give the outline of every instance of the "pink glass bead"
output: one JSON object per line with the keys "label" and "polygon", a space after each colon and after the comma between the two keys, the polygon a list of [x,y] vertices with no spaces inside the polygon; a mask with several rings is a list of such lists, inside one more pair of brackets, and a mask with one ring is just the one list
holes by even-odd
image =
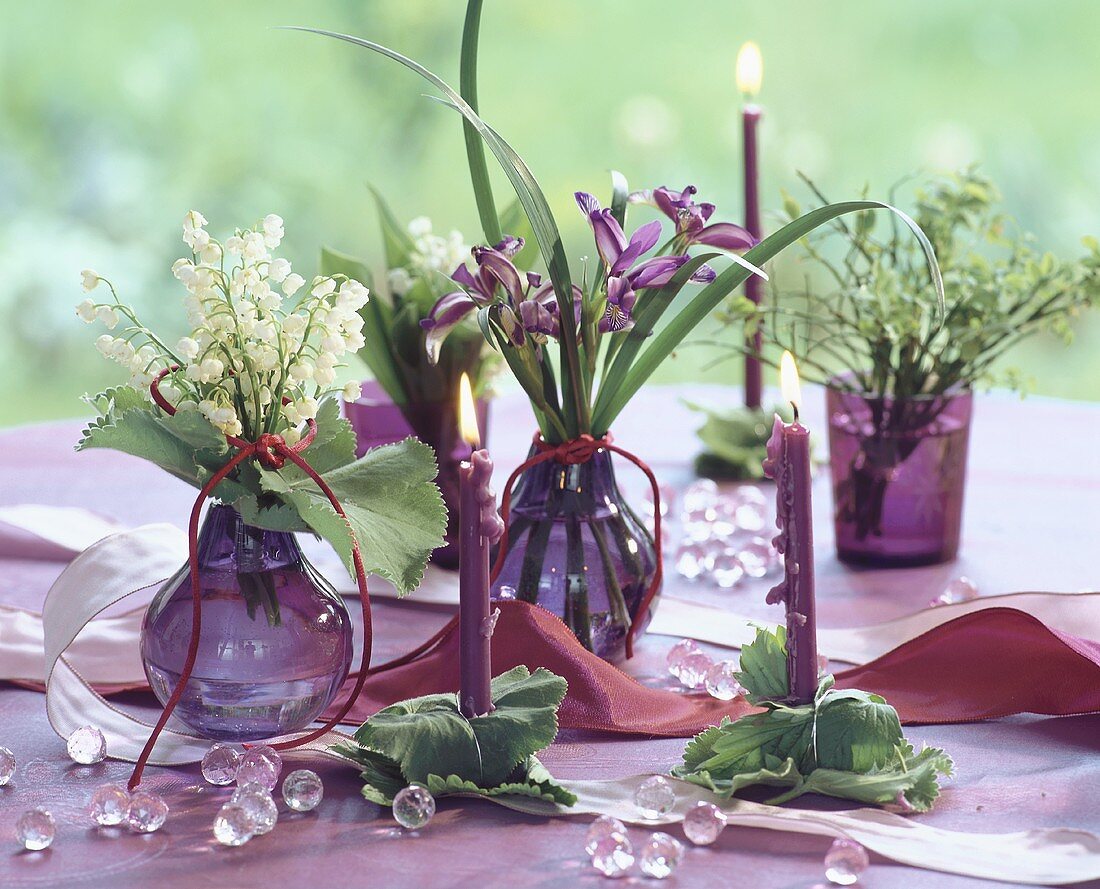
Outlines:
{"label": "pink glass bead", "polygon": [[952,580],[945,588],[943,592],[929,603],[931,607],[958,603],[972,600],[978,597],[979,591],[976,583],[963,575]]}
{"label": "pink glass bead", "polygon": [[669,673],[674,677],[679,678],[683,659],[693,653],[699,651],[699,647],[695,640],[691,639],[682,639],[671,647],[666,657],[666,663]]}
{"label": "pink glass bead", "polygon": [[677,839],[666,833],[656,832],[646,841],[641,850],[640,857],[641,870],[648,876],[658,879],[664,879],[672,875],[682,860],[684,853],[684,847]]}
{"label": "pink glass bead", "polygon": [[704,801],[700,801],[686,813],[683,823],[684,835],[695,845],[709,845],[715,842],[727,825],[727,816],[717,805]]}
{"label": "pink glass bead", "polygon": [[586,834],[585,851],[590,856],[594,855],[604,839],[614,834],[626,836],[627,830],[623,822],[609,815],[601,815],[593,821]]}
{"label": "pink glass bead", "polygon": [[705,653],[701,651],[695,651],[682,659],[678,677],[682,686],[693,690],[699,688],[705,681],[706,675],[712,664],[711,658]]}
{"label": "pink glass bead", "polygon": [[832,844],[824,859],[826,878],[835,885],[849,886],[855,884],[869,865],[869,859],[865,848],[855,841],[844,838],[837,838]]}
{"label": "pink glass bead", "polygon": [[738,671],[738,664],[731,660],[724,660],[711,665],[705,676],[705,686],[709,695],[719,700],[728,701],[744,693],[744,689],[737,680],[735,675]]}

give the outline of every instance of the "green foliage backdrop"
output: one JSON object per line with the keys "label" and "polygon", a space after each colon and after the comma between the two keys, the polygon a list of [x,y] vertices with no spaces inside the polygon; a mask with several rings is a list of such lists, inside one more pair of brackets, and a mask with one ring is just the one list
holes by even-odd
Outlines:
{"label": "green foliage backdrop", "polygon": [[[85,413],[78,396],[114,380],[72,312],[84,265],[111,276],[154,326],[176,317],[179,292],[167,269],[180,250],[179,225],[187,209],[201,209],[216,232],[274,211],[286,218],[289,257],[306,272],[314,269],[321,244],[378,256],[380,242],[367,184],[379,186],[403,218],[424,214],[475,239],[478,229],[457,116],[422,97],[416,76],[346,47],[271,26],[297,23],[368,36],[418,58],[455,83],[463,5],[459,0],[256,0],[165,2],[0,2],[0,314],[0,378],[6,382],[0,424]],[[576,188],[603,192],[609,167],[624,170],[633,185],[695,182],[729,219],[740,218],[739,102],[733,83],[733,59],[742,40],[756,39],[765,57],[763,146],[765,207],[778,205],[779,187],[797,190],[794,169],[805,170],[837,201],[853,195],[868,180],[880,194],[911,170],[955,168],[977,160],[1002,188],[1008,209],[1052,251],[1076,256],[1080,235],[1100,232],[1100,109],[1088,87],[1100,74],[1092,38],[1100,29],[1100,3],[1066,0],[1052,8],[1019,0],[960,4],[946,0],[849,0],[842,4],[797,0],[766,4],[719,0],[674,5],[658,0],[557,0],[553,3],[487,3],[482,34],[480,105],[485,117],[523,154],[542,183],[576,255],[589,248],[583,221],[571,206]],[[1053,340],[1034,341],[1013,358],[1043,393],[1100,400],[1100,319],[1091,320],[1070,352]],[[707,370],[712,353],[702,346],[683,348],[657,379],[738,380],[736,362]]]}

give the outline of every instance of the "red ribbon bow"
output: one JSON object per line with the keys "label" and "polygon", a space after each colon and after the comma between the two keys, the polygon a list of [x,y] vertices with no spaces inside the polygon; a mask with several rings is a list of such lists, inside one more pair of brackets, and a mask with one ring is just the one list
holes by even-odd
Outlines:
{"label": "red ribbon bow", "polygon": [[[288,445],[281,435],[264,433],[254,443],[228,434],[225,441],[237,449],[237,453],[207,481],[200,491],[192,510],[188,529],[189,565],[193,604],[191,633],[186,659],[179,679],[138,759],[128,784],[131,791],[138,786],[145,766],[159,736],[178,703],[191,676],[197,656],[201,624],[201,594],[197,548],[198,526],[202,506],[217,486],[238,466],[253,457],[266,468],[277,471],[289,460],[306,474],[325,495],[336,513],[347,522],[346,514],[331,488],[300,454],[315,440],[317,429],[315,420],[309,419],[307,433],[294,446]],[[364,646],[356,681],[345,703],[324,725],[297,738],[270,745],[276,749],[287,749],[303,745],[320,737],[337,725],[351,709],[359,695],[367,677],[373,637],[369,593],[359,545],[349,522],[356,579],[359,591],[364,623]],[[151,394],[154,402],[169,415],[175,415],[176,409],[159,393],[158,382],[178,366],[160,372],[151,385]]]}
{"label": "red ribbon bow", "polygon": [[492,583],[496,581],[503,567],[508,548],[510,503],[513,489],[520,475],[528,469],[552,459],[563,465],[576,465],[586,463],[600,450],[606,450],[624,457],[636,466],[645,474],[651,485],[654,505],[654,534],[656,553],[656,564],[654,576],[640,604],[625,640],[627,658],[632,657],[635,635],[662,583],[663,575],[660,493],[658,482],[650,467],[633,454],[613,444],[613,435],[609,432],[599,439],[586,432],[576,438],[556,445],[548,443],[537,432],[534,437],[534,445],[538,452],[515,469],[509,477],[503,491],[500,511],[505,525],[491,579]]}

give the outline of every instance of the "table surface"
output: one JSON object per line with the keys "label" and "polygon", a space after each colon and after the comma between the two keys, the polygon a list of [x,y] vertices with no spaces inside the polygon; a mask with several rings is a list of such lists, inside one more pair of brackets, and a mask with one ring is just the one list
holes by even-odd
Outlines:
{"label": "table surface", "polygon": [[[215,883],[225,889],[318,882],[326,886],[443,887],[466,885],[559,887],[600,884],[601,877],[587,866],[582,848],[589,817],[546,820],[520,815],[481,801],[444,801],[431,825],[416,835],[403,834],[382,810],[361,800],[356,771],[315,753],[289,754],[288,765],[315,768],[325,780],[325,801],[307,816],[282,811],[276,831],[235,850],[219,847],[212,839],[209,822],[229,791],[204,784],[196,767],[152,770],[145,783],[167,796],[173,811],[165,828],[148,836],[92,829],[84,812],[88,796],[99,783],[127,778],[127,763],[74,766],[46,721],[43,695],[0,684],[0,743],[14,750],[21,764],[11,785],[0,790],[0,886],[141,886],[165,879],[174,887]],[[954,564],[902,571],[854,570],[839,564],[831,554],[830,491],[824,472],[815,481],[819,614],[823,626],[874,624],[921,608],[953,577],[966,573],[986,595],[1026,590],[1073,591],[1100,587],[1091,554],[1100,536],[1100,406],[995,395],[976,399],[961,556]],[[959,769],[926,823],[978,833],[1073,825],[1100,833],[1099,715],[1060,718],[1019,717],[977,724],[910,728],[912,739],[947,747]],[[86,507],[127,523],[185,520],[195,493],[150,465],[112,452],[72,453],[80,424],[69,422],[0,432],[0,504],[37,503]],[[734,878],[754,887],[814,887],[824,883],[822,861],[827,839],[740,828],[727,830],[712,848],[690,848],[672,883],[684,887],[729,885]],[[648,389],[630,406],[616,428],[617,442],[648,460],[662,480],[677,487],[688,484],[699,418],[683,405],[684,398],[716,405],[737,403],[735,389],[697,386]],[[592,734],[564,731],[543,759],[560,778],[607,778],[668,769],[680,757],[683,740],[611,740]],[[376,603],[376,660],[398,655],[447,621],[450,609],[383,601]],[[22,560],[0,552],[0,603],[36,607],[63,565]],[[531,425],[523,399],[509,394],[494,405],[489,444],[502,471],[516,464],[526,451]],[[725,593],[671,576],[665,594],[719,604],[776,623],[780,610],[762,603],[768,581],[749,582]],[[860,885],[870,888],[984,886],[984,882],[905,867],[875,856]],[[43,853],[18,852],[10,831],[20,812],[42,804],[58,820],[58,839]],[[673,639],[648,635],[627,669],[645,682],[662,683],[663,657]],[[811,430],[822,428],[823,399],[811,389],[804,415]],[[626,468],[619,475],[629,495],[640,496],[645,482]],[[152,697],[135,694],[129,704],[147,706]],[[834,801],[812,801],[814,807],[843,808]],[[636,844],[647,832],[632,827]]]}

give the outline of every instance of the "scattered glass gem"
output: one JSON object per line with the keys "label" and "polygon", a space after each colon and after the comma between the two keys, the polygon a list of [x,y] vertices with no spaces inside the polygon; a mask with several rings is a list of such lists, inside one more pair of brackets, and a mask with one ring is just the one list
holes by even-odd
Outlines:
{"label": "scattered glass gem", "polygon": [[713,509],[694,513],[688,513],[684,515],[682,524],[683,540],[684,545],[691,543],[705,543],[713,538],[712,523],[715,517]]}
{"label": "scattered glass gem", "polygon": [[688,689],[697,689],[704,683],[707,672],[712,665],[712,660],[706,653],[698,650],[686,656],[681,660],[678,677],[682,686]]}
{"label": "scattered glass gem", "polygon": [[436,803],[434,798],[426,788],[420,785],[413,784],[404,788],[395,795],[393,803],[393,814],[396,821],[403,827],[414,830],[425,826],[434,816],[436,809]]}
{"label": "scattered glass gem", "polygon": [[733,536],[738,530],[735,516],[736,506],[735,500],[729,496],[721,496],[717,501],[714,511],[714,517],[711,527],[711,535],[717,538],[727,539]]}
{"label": "scattered glass gem", "polygon": [[514,587],[506,585],[502,585],[496,595],[495,598],[503,600],[515,600],[517,597],[517,592]]}
{"label": "scattered glass gem", "polygon": [[17,763],[14,755],[12,751],[5,747],[0,747],[0,786],[4,786],[8,784],[15,773]]}
{"label": "scattered glass gem", "polygon": [[736,501],[739,506],[744,505],[748,505],[757,506],[763,508],[767,506],[769,502],[768,496],[758,487],[750,485],[743,485],[738,487],[732,496]]}
{"label": "scattered glass gem", "polygon": [[204,778],[208,783],[218,786],[226,786],[231,784],[236,780],[239,763],[241,758],[239,753],[231,745],[220,743],[215,743],[204,756],[201,763],[201,771]]}
{"label": "scattered glass gem", "polygon": [[826,878],[833,884],[846,886],[855,884],[869,865],[869,858],[863,846],[852,840],[845,838],[836,838],[824,858]]}
{"label": "scattered glass gem", "polygon": [[729,701],[744,693],[744,689],[737,680],[735,675],[738,671],[738,663],[732,660],[724,660],[715,663],[709,668],[705,676],[705,687],[710,696],[723,701]]}
{"label": "scattered glass gem", "polygon": [[126,821],[130,807],[130,793],[124,786],[112,783],[100,786],[94,793],[89,804],[89,813],[93,821],[100,826],[116,826]]}
{"label": "scattered glass gem", "polygon": [[641,869],[648,876],[660,879],[664,879],[670,876],[681,862],[684,852],[684,847],[677,839],[666,833],[656,831],[646,842],[641,849],[640,858]]}
{"label": "scattered glass gem", "polygon": [[262,835],[272,831],[278,819],[278,811],[277,806],[267,788],[262,785],[253,782],[239,786],[234,792],[230,800],[231,804],[239,806],[247,812],[252,822],[255,835]]}
{"label": "scattered glass gem", "polygon": [[85,765],[95,764],[103,761],[106,756],[106,742],[101,730],[92,726],[84,726],[74,731],[69,737],[67,743],[68,754],[74,762]]}
{"label": "scattered glass gem", "polygon": [[733,549],[727,547],[714,556],[711,567],[711,573],[714,580],[721,589],[731,589],[745,576],[745,570],[737,554]]}
{"label": "scattered glass gem", "polygon": [[686,838],[696,845],[708,845],[715,842],[727,825],[727,816],[717,805],[704,801],[700,801],[686,813],[683,823],[683,828]]}
{"label": "scattered glass gem", "polygon": [[614,831],[603,836],[597,840],[591,853],[591,862],[593,867],[605,876],[615,878],[625,876],[635,861],[631,842],[625,832]]}
{"label": "scattered glass gem", "polygon": [[681,667],[681,663],[684,657],[699,650],[698,644],[695,640],[685,638],[673,645],[670,649],[666,657],[666,663],[669,673],[673,676],[678,678]]}
{"label": "scattered glass gem", "polygon": [[247,810],[239,804],[231,802],[222,806],[213,823],[213,833],[218,842],[227,846],[239,846],[249,841],[256,834],[255,825],[251,816]]}
{"label": "scattered glass gem", "polygon": [[585,852],[591,856],[595,854],[600,842],[605,838],[613,834],[627,836],[627,829],[621,821],[609,815],[601,815],[592,822],[586,834]]}
{"label": "scattered glass gem", "polygon": [[[662,517],[668,515],[676,500],[676,489],[671,486],[662,484],[658,486],[658,491],[660,499],[660,513]],[[654,501],[652,487],[647,487],[644,496],[644,512],[646,517],[652,517],[654,514]]]}
{"label": "scattered glass gem", "polygon": [[979,592],[977,584],[965,576],[961,576],[949,582],[942,593],[929,603],[930,607],[936,607],[941,605],[954,604],[978,598]]}
{"label": "scattered glass gem", "polygon": [[678,573],[689,580],[694,580],[706,571],[709,558],[709,550],[705,543],[700,541],[687,541],[682,544],[677,552],[675,565]]}
{"label": "scattered glass gem", "polygon": [[19,841],[27,850],[38,851],[48,848],[52,843],[56,834],[56,827],[54,817],[42,807],[26,811],[18,820],[16,824],[16,834]]}
{"label": "scattered glass gem", "polygon": [[303,769],[292,771],[282,783],[282,795],[288,807],[294,811],[301,812],[311,811],[317,807],[323,798],[323,784],[321,779],[314,771]]}
{"label": "scattered glass gem", "polygon": [[163,799],[155,793],[139,791],[131,795],[127,822],[131,830],[141,833],[152,833],[162,827],[166,820],[169,808]]}
{"label": "scattered glass gem", "polygon": [[719,493],[718,485],[711,479],[698,479],[685,489],[682,499],[682,510],[685,515],[702,510],[712,509],[717,501]]}
{"label": "scattered glass gem", "polygon": [[777,554],[769,542],[764,537],[754,537],[740,548],[738,552],[738,557],[747,575],[753,578],[761,578],[767,575],[777,563]]}
{"label": "scattered glass gem", "polygon": [[262,784],[269,792],[275,788],[282,768],[282,759],[276,751],[265,745],[249,748],[240,758],[237,771],[236,780],[239,786],[249,783]]}
{"label": "scattered glass gem", "polygon": [[765,527],[767,522],[766,510],[763,505],[755,503],[740,503],[734,513],[734,519],[737,526],[740,530],[754,533],[762,531]]}
{"label": "scattered glass gem", "polygon": [[662,817],[672,810],[676,799],[675,793],[671,784],[667,779],[659,775],[654,775],[641,782],[635,792],[634,801],[636,807],[644,818],[652,820]]}

